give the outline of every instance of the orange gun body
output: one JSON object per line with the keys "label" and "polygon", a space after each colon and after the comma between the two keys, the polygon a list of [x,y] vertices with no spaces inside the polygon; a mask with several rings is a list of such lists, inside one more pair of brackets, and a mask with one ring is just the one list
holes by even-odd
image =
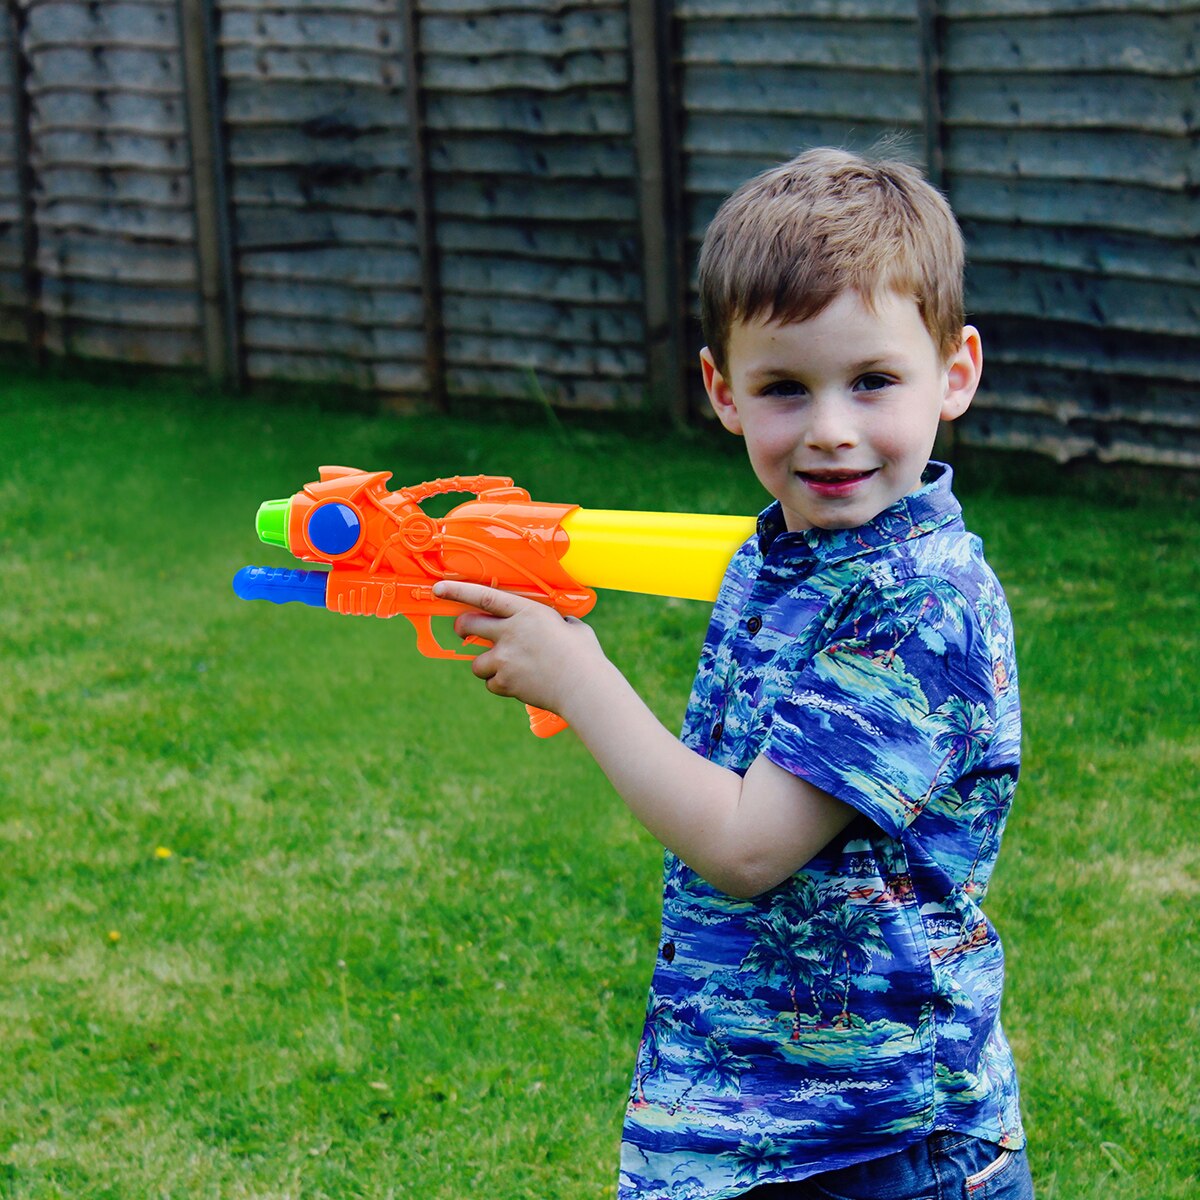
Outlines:
{"label": "orange gun body", "polygon": [[[431,617],[461,613],[465,606],[434,597],[431,586],[440,579],[472,580],[549,604],[565,615],[582,616],[597,602],[595,592],[576,583],[559,564],[570,543],[560,523],[577,506],[534,502],[511,479],[493,476],[455,477],[388,492],[389,472],[365,472],[339,467],[322,467],[319,481],[306,485],[289,503],[287,527],[288,548],[301,560],[330,563],[325,606],[338,613],[387,617],[403,615],[416,626],[421,653],[440,658],[468,657],[442,648],[432,636]],[[433,496],[465,492],[478,496],[439,519],[428,516],[419,505]],[[322,531],[339,520],[345,523],[347,547],[334,554]],[[321,515],[331,505],[339,509],[336,518]]]}
{"label": "orange gun body", "polygon": [[[329,571],[313,572],[247,567],[234,578],[234,590],[245,599],[298,600],[347,615],[405,616],[416,629],[418,650],[427,657],[449,659],[471,658],[439,645],[432,628],[433,617],[458,615],[467,606],[435,597],[432,585],[443,579],[481,583],[552,606],[565,616],[584,616],[596,604],[596,592],[573,577],[565,562],[572,542],[566,525],[573,518],[589,528],[574,556],[598,583],[634,590],[711,599],[724,564],[754,523],[747,518],[587,512],[575,505],[536,502],[509,478],[486,475],[445,478],[389,492],[390,472],[327,466],[319,468],[319,478],[285,501],[267,501],[259,509],[258,530],[261,540],[284,547],[302,561],[329,565]],[[475,496],[439,519],[428,515],[420,505],[434,496],[466,492]],[[690,552],[689,579],[662,578],[663,550],[658,539],[665,539],[681,564]],[[530,710],[534,732],[546,737],[566,726],[557,716]],[[644,518],[653,530],[635,538],[628,523]]]}

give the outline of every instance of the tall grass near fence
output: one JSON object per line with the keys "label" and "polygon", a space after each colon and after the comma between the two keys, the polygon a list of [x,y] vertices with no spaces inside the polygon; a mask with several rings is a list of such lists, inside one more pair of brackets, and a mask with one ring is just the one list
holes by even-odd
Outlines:
{"label": "tall grass near fence", "polygon": [[[174,385],[151,391],[9,375],[0,399],[0,1197],[280,1197],[581,1200],[612,1194],[620,1123],[657,931],[659,850],[613,797],[570,734],[546,744],[530,738],[520,706],[490,697],[462,665],[421,660],[408,626],[235,601],[228,580],[244,563],[286,561],[253,538],[258,501],[292,492],[325,461],[391,469],[399,482],[482,470],[514,474],[541,498],[602,506],[751,512],[762,499],[735,443],[426,418],[375,417],[198,397]],[[959,471],[964,504],[1007,587],[1016,617],[1027,723],[1026,766],[989,905],[1009,948],[1006,1024],[1019,1058],[1034,1166],[1043,1200],[1183,1200],[1197,1191],[1196,1103],[1200,773],[1195,515],[1185,489],[1163,480],[1068,477],[1048,463],[969,459]],[[605,594],[593,617],[603,642],[669,725],[678,724],[706,614],[695,604]]]}

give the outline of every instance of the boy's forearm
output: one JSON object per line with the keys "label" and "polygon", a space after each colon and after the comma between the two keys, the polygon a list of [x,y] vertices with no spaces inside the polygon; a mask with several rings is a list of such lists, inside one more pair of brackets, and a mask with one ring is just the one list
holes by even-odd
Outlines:
{"label": "boy's forearm", "polygon": [[617,668],[607,661],[591,670],[562,712],[620,795],[649,832],[712,885],[734,896],[751,897],[773,887],[809,861],[848,821],[852,812],[845,806],[762,759],[744,776],[707,760],[686,747],[659,722]]}
{"label": "boy's forearm", "polygon": [[721,823],[737,803],[741,781],[735,773],[708,762],[684,746],[657,719],[619,670],[607,660],[587,676],[564,709],[563,714],[631,811],[655,837],[716,886],[722,886],[720,866],[712,865],[707,847]]}

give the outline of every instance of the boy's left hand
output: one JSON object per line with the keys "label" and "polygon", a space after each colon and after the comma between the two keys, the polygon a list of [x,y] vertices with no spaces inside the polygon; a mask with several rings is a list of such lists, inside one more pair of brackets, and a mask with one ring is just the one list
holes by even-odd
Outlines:
{"label": "boy's left hand", "polygon": [[493,644],[473,659],[472,669],[493,694],[518,699],[537,708],[550,710],[569,720],[563,710],[578,690],[590,666],[608,663],[592,629],[577,618],[564,617],[545,604],[477,584],[442,580],[433,588],[438,597],[471,606],[479,611],[462,613],[455,619],[454,632],[462,638],[477,637]]}

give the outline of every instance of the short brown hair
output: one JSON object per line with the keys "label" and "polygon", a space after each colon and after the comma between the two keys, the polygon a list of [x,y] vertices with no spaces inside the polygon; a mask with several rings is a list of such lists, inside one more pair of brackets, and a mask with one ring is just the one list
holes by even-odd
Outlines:
{"label": "short brown hair", "polygon": [[719,369],[726,371],[729,333],[734,322],[758,319],[799,322],[819,314],[837,295],[852,287],[868,304],[885,289],[914,297],[923,321],[943,359],[960,346],[963,323],[963,238],[947,200],[913,167],[900,161],[875,160],[833,148],[812,149],[747,181],[723,203],[708,228],[700,254],[699,286],[704,337]]}

